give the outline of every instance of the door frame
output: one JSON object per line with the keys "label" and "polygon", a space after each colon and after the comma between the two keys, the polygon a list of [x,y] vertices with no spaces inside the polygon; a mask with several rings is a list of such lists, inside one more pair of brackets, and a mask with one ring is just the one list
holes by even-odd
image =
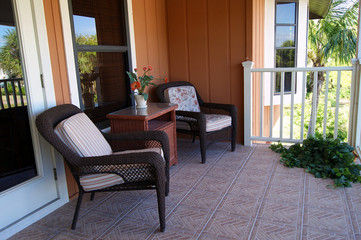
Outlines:
{"label": "door frame", "polygon": [[[43,152],[50,152],[52,162],[57,171],[57,180],[55,181],[57,194],[57,198],[16,221],[0,231],[0,238],[7,238],[22,230],[55,210],[69,201],[67,191],[63,159],[59,155],[38,133],[33,133],[36,131],[35,120],[36,116],[45,109],[52,107],[56,105],[53,80],[51,66],[49,49],[44,10],[43,0],[13,0],[14,10],[19,32],[19,40],[22,45],[22,52],[25,66],[24,71],[24,76],[28,76],[32,79],[31,83],[27,87],[29,97],[29,118],[34,144],[34,149],[38,170],[38,176],[1,193],[2,194],[10,194],[11,192],[23,189],[46,174],[53,174],[48,172],[43,173],[40,159]],[[41,93],[45,98],[41,101],[38,100],[34,101],[31,96]],[[37,73],[30,72],[35,65],[41,71]],[[33,80],[35,74],[39,74],[39,83]],[[44,89],[41,85],[40,74],[43,75]],[[35,55],[39,62],[29,60]],[[26,20],[31,17],[33,19],[32,23]],[[33,40],[29,41],[30,37]]]}

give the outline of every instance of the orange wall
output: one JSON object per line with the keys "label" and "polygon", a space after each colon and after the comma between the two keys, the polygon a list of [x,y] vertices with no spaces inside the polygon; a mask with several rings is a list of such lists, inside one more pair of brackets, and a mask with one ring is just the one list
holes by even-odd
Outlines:
{"label": "orange wall", "polygon": [[[156,78],[164,79],[165,77],[169,77],[168,52],[167,26],[166,17],[166,0],[133,0],[133,14],[135,37],[137,68],[141,71],[144,66],[152,66],[153,68],[152,75]],[[154,87],[147,90],[150,94],[150,101],[155,101]],[[153,82],[157,84],[163,83],[162,79]]]}
{"label": "orange wall", "polygon": [[61,21],[60,11],[59,0],[44,0],[44,4],[45,16],[46,20],[50,54],[53,76],[54,85],[56,101],[57,105],[71,102],[67,72],[65,53],[63,37],[63,33]]}
{"label": "orange wall", "polygon": [[170,77],[171,81],[183,80],[193,83],[197,88],[205,101],[235,104],[238,108],[238,140],[243,142],[243,69],[240,64],[246,60],[250,60],[255,57],[254,52],[258,52],[259,48],[251,46],[260,42],[254,42],[253,27],[253,11],[254,6],[251,1],[245,0],[229,0],[225,1],[211,0],[169,0],[167,2],[169,45],[169,53]]}
{"label": "orange wall", "polygon": [[[137,63],[138,69],[144,66],[153,65],[153,76],[168,77],[170,81],[187,81],[193,83],[205,101],[235,104],[238,108],[238,140],[243,142],[243,69],[240,64],[246,60],[255,60],[257,68],[263,66],[263,48],[264,4],[262,0],[229,0],[225,1],[213,0],[133,0],[133,9]],[[256,114],[253,119],[257,119]]]}

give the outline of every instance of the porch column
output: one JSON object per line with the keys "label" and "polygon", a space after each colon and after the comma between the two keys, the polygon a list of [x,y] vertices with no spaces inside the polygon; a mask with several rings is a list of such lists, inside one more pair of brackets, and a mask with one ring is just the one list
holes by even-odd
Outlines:
{"label": "porch column", "polygon": [[242,63],[242,64],[244,68],[244,145],[247,146],[252,146],[251,136],[252,130],[252,77],[251,68],[253,67],[254,63],[251,61],[246,61]]}
{"label": "porch column", "polygon": [[349,124],[348,139],[348,143],[355,148],[359,155],[361,154],[361,113],[361,106],[360,104],[361,100],[360,87],[361,73],[360,75],[361,69],[361,45],[360,36],[361,32],[360,19],[361,13],[359,8],[358,27],[357,42],[357,46],[356,59],[352,60],[353,67],[353,71],[351,87],[351,96],[350,109]]}

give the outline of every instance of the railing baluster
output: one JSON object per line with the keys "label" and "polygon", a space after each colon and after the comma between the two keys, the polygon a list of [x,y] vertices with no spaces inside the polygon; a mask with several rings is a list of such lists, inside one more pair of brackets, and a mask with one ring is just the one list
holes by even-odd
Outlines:
{"label": "railing baluster", "polygon": [[274,107],[273,103],[274,91],[274,73],[272,72],[270,72],[271,89],[270,90],[270,133],[269,137],[271,137],[272,139],[273,133],[273,115]]}
{"label": "railing baluster", "polygon": [[24,106],[24,101],[22,91],[21,84],[21,80],[18,80],[17,83],[19,89],[19,93],[21,104],[21,106]]}
{"label": "railing baluster", "polygon": [[[3,110],[4,108],[3,97],[1,92],[0,93],[0,110]],[[0,89],[1,90],[1,87]]]}
{"label": "railing baluster", "polygon": [[261,72],[260,75],[260,137],[263,137],[263,119],[264,111],[263,94],[264,94],[263,87],[263,72]]}
{"label": "railing baluster", "polygon": [[316,122],[317,116],[316,118],[317,113],[316,108],[317,88],[318,80],[318,71],[314,71],[314,75],[313,90],[313,94],[312,111],[312,115],[311,126],[308,127],[311,127],[311,135],[314,136],[315,136],[315,130]]}
{"label": "railing baluster", "polygon": [[7,104],[7,107],[10,108],[11,108],[10,100],[9,95],[8,89],[7,86],[7,81],[5,81],[4,84],[5,84],[4,87]]}
{"label": "railing baluster", "polygon": [[17,107],[17,101],[16,90],[15,86],[14,81],[11,81],[12,90],[14,105],[14,107]]}
{"label": "railing baluster", "polygon": [[301,118],[301,127],[300,138],[302,142],[304,139],[304,125],[305,101],[306,92],[307,78],[307,72],[304,72],[302,81],[302,101]]}
{"label": "railing baluster", "polygon": [[281,91],[280,112],[280,139],[284,138],[283,137],[283,113],[284,97],[284,84],[285,76],[285,72],[281,72]]}
{"label": "railing baluster", "polygon": [[336,139],[338,135],[338,123],[339,107],[340,90],[341,73],[341,71],[338,71],[337,82],[336,100],[336,102],[335,117],[334,134],[334,139]]}
{"label": "railing baluster", "polygon": [[324,112],[323,127],[323,139],[326,139],[327,121],[327,113],[328,99],[329,83],[329,71],[327,71],[326,74],[325,92],[324,108]]}
{"label": "railing baluster", "polygon": [[294,122],[293,124],[294,118],[294,101],[295,85],[295,72],[292,72],[291,81],[291,108],[290,125],[290,139],[293,139],[293,132]]}

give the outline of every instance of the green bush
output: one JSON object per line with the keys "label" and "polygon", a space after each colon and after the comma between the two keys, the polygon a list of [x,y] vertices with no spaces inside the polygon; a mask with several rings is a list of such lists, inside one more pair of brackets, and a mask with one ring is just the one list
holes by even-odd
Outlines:
{"label": "green bush", "polygon": [[334,187],[351,187],[351,182],[361,182],[361,178],[360,173],[361,169],[361,165],[354,163],[353,147],[337,139],[307,138],[309,139],[304,140],[302,144],[295,144],[286,149],[281,143],[271,145],[270,147],[273,151],[281,153],[281,163],[290,168],[297,167],[306,169],[306,171],[312,174],[317,178],[329,178],[334,179]]}

